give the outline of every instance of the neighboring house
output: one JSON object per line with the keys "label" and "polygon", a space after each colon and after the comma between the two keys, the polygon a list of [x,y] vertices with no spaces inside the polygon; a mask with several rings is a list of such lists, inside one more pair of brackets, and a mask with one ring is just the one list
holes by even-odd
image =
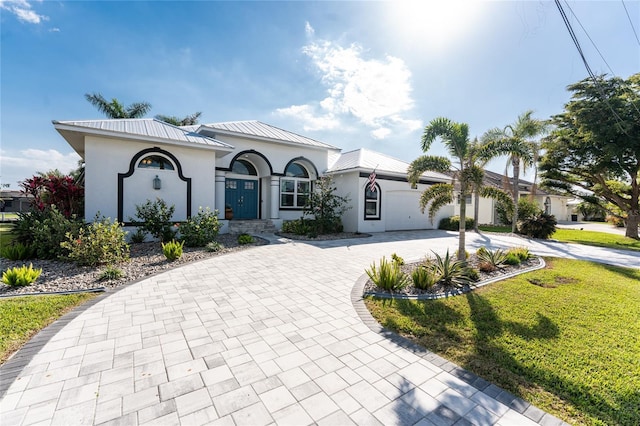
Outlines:
{"label": "neighboring house", "polygon": [[[367,150],[359,150],[341,154],[340,148],[257,121],[229,122],[177,127],[155,119],[120,119],[116,120],[54,121],[54,127],[85,161],[85,219],[90,220],[98,213],[128,224],[135,218],[135,206],[158,197],[175,206],[174,221],[181,221],[197,213],[199,207],[217,209],[224,225],[222,231],[226,233],[225,207],[232,208],[234,219],[260,219],[270,221],[279,229],[284,221],[301,217],[303,207],[317,177],[327,174],[333,174],[339,193],[350,197],[351,208],[343,219],[345,231],[372,232],[402,229],[421,229],[437,227],[438,221],[430,222],[427,215],[419,212],[418,202],[421,191],[433,182],[451,181],[446,175],[424,174],[417,189],[412,189],[407,181],[407,163]],[[376,191],[367,191],[367,178],[375,167],[377,175]]]}
{"label": "neighboring house", "polygon": [[[572,206],[568,203],[571,199],[565,196],[551,194],[542,190],[537,187],[534,190],[534,183],[519,179],[519,198],[530,197],[533,189],[535,192],[533,198],[540,208],[545,213],[554,215],[558,221],[564,221],[571,220],[571,216]],[[496,200],[489,198],[480,197],[480,203],[478,222],[480,224],[498,224],[499,220],[496,211]],[[508,177],[485,169],[484,185],[496,187],[504,190],[511,194],[511,189],[514,183],[512,177]],[[473,217],[474,207],[474,196],[466,196],[467,207],[466,211],[468,217]],[[459,210],[460,196],[457,197],[455,209],[455,214],[459,214]]]}
{"label": "neighboring house", "polygon": [[22,193],[24,192],[13,190],[2,190],[0,193],[0,209],[3,212],[19,212],[28,211],[31,204],[33,200],[33,196]]}

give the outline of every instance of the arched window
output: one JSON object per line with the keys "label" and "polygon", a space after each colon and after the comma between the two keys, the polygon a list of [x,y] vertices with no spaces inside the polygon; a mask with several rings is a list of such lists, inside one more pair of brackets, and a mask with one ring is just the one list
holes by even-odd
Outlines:
{"label": "arched window", "polygon": [[166,158],[162,156],[158,155],[149,155],[140,160],[138,164],[138,168],[145,168],[165,170],[174,170],[173,164]]}
{"label": "arched window", "polygon": [[551,213],[551,201],[550,197],[546,197],[545,201],[544,202],[544,208],[545,214],[550,215]]}
{"label": "arched window", "polygon": [[309,177],[309,173],[305,166],[300,163],[294,162],[287,166],[285,173],[285,177],[280,178],[280,207],[285,208],[303,208],[308,201],[311,190],[311,181]]}
{"label": "arched window", "polygon": [[232,168],[232,173],[238,174],[245,175],[257,176],[257,172],[254,166],[248,161],[240,159],[234,161]]}
{"label": "arched window", "polygon": [[365,220],[380,220],[381,216],[381,191],[379,186],[376,182],[375,187],[375,191],[372,191],[371,185],[368,182],[365,188],[364,217]]}

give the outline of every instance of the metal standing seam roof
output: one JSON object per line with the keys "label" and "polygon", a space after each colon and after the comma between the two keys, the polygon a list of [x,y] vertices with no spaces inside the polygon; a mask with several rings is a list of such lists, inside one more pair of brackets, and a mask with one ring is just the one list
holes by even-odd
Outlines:
{"label": "metal standing seam roof", "polygon": [[233,149],[233,146],[226,143],[164,122],[153,118],[146,119],[119,119],[97,120],[69,121],[53,121],[54,125],[63,125],[108,133],[132,135],[176,142],[191,143],[222,148]]}
{"label": "metal standing seam roof", "polygon": [[288,131],[279,128],[256,120],[238,121],[217,123],[203,124],[202,127],[231,133],[269,139],[272,140],[330,149],[338,149],[337,147]]}
{"label": "metal standing seam roof", "polygon": [[[328,169],[327,173],[357,169],[377,170],[376,172],[381,173],[385,172],[406,175],[410,164],[406,162],[381,153],[363,148],[343,153],[333,166]],[[452,179],[447,175],[435,172],[425,172],[422,176],[428,178],[446,181],[450,181]]]}

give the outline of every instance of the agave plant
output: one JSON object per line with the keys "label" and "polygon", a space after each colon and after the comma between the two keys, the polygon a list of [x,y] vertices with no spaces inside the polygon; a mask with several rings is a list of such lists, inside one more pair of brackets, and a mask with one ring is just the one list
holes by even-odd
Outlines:
{"label": "agave plant", "polygon": [[385,257],[380,260],[378,268],[374,262],[370,268],[365,271],[373,283],[380,288],[389,291],[397,291],[408,285],[409,281],[408,277],[401,270],[400,265],[396,262],[390,261],[392,262],[387,261]]}
{"label": "agave plant", "polygon": [[435,258],[433,261],[433,271],[440,277],[439,281],[446,285],[460,287],[469,284],[471,280],[468,275],[467,261],[456,260],[450,255],[448,249],[444,257],[434,252]]}
{"label": "agave plant", "polygon": [[500,268],[505,266],[505,262],[507,257],[507,253],[500,249],[492,250],[488,249],[485,247],[481,247],[477,250],[476,254],[480,262],[487,264],[494,268]]}

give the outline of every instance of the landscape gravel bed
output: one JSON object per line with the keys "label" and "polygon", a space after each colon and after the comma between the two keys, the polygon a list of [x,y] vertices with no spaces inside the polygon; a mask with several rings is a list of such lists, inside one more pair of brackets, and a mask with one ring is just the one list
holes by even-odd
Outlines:
{"label": "landscape gravel bed", "polygon": [[33,285],[21,287],[11,287],[0,282],[0,297],[34,293],[48,293],[95,289],[103,287],[108,288],[114,288],[153,274],[192,262],[235,251],[246,249],[254,246],[268,244],[267,240],[254,236],[255,243],[240,246],[237,241],[237,235],[231,234],[220,234],[217,239],[225,248],[217,252],[209,252],[202,248],[194,248],[184,247],[183,256],[178,260],[170,262],[166,259],[162,251],[161,243],[153,242],[134,244],[130,244],[130,261],[114,265],[124,273],[122,278],[115,280],[100,280],[99,277],[106,267],[102,266],[94,267],[78,266],[73,263],[60,261],[35,259],[26,261],[9,261],[5,259],[0,259],[0,267],[3,271],[11,267],[33,264],[33,268],[42,268],[42,273]]}

